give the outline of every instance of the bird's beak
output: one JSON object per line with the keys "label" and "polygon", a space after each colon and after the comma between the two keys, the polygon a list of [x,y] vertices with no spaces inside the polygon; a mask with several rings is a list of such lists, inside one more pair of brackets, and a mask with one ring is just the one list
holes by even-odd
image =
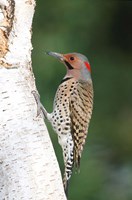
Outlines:
{"label": "bird's beak", "polygon": [[46,54],[47,54],[54,57],[63,62],[64,61],[64,57],[63,54],[58,53],[54,52],[46,52]]}

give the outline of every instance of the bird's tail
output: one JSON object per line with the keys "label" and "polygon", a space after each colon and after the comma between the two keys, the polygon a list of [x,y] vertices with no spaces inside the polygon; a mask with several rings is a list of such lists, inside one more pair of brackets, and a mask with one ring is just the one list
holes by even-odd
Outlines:
{"label": "bird's tail", "polygon": [[73,158],[71,163],[70,161],[68,162],[67,163],[65,167],[65,170],[63,178],[63,183],[65,192],[67,197],[68,197],[68,188],[70,179],[72,174],[73,164]]}
{"label": "bird's tail", "polygon": [[74,164],[76,172],[78,172],[79,174],[80,170],[80,155],[79,154],[75,154],[74,160]]}
{"label": "bird's tail", "polygon": [[68,197],[68,191],[69,179],[68,181],[65,174],[64,173],[63,182],[64,190],[67,197]]}

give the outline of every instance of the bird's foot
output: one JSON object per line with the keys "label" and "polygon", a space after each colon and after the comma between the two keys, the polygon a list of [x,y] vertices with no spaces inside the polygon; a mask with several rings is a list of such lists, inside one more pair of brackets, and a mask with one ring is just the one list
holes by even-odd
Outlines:
{"label": "bird's foot", "polygon": [[45,108],[43,106],[40,101],[40,96],[38,92],[34,90],[30,93],[32,93],[35,99],[37,106],[37,118],[41,113],[42,112],[45,120],[46,117],[47,119],[47,112]]}

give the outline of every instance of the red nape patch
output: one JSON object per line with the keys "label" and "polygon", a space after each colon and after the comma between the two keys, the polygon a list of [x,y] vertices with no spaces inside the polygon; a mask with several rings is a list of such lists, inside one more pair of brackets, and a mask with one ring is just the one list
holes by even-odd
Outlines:
{"label": "red nape patch", "polygon": [[91,72],[91,68],[89,63],[88,62],[84,62],[84,63],[88,70],[89,71]]}

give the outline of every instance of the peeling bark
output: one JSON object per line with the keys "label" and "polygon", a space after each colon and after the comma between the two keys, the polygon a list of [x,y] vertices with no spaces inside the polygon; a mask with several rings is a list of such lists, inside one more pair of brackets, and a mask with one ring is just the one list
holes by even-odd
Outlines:
{"label": "peeling bark", "polygon": [[31,27],[35,4],[34,0],[0,0],[0,79],[0,199],[17,200],[21,199],[28,200],[30,199],[35,200],[56,200],[54,199],[62,200],[66,200],[61,179],[61,175],[51,141],[49,137],[47,129],[41,117],[37,118],[36,115],[37,108],[31,91],[36,89],[31,63],[31,51],[32,47],[31,42]]}
{"label": "peeling bark", "polygon": [[10,1],[12,0],[7,1],[5,0],[6,1],[1,1],[0,4],[1,11],[0,16],[0,58],[4,57],[6,54],[8,50],[8,38],[10,33],[12,29],[14,16],[14,12],[15,4],[14,0]]}

